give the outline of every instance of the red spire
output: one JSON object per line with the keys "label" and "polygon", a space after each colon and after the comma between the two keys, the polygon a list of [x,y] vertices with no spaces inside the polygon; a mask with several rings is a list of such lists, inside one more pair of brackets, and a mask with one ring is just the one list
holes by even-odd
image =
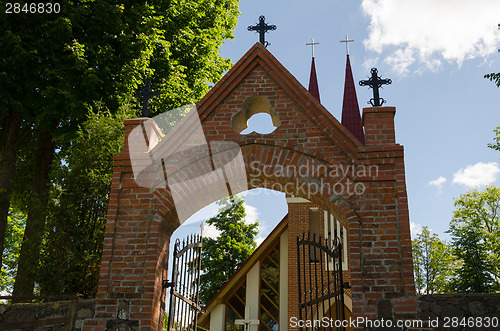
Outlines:
{"label": "red spire", "polygon": [[315,60],[314,55],[312,58],[311,69],[309,85],[309,91],[320,103],[320,97],[318,84],[315,65]]}
{"label": "red spire", "polygon": [[350,62],[349,55],[347,55],[346,68],[346,72],[345,81],[341,123],[362,143],[364,144],[365,140],[359,108],[356,93]]}

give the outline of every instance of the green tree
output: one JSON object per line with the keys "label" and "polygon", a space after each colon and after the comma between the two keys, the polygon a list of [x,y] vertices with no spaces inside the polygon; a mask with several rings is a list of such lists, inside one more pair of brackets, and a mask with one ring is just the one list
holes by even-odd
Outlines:
{"label": "green tree", "polygon": [[500,290],[500,240],[500,221],[499,217],[500,197],[500,189],[494,186],[489,186],[482,191],[474,190],[460,196],[454,203],[456,209],[454,212],[449,231],[452,237],[452,246],[454,250],[454,254],[461,262],[452,285],[455,292],[468,292],[479,293],[496,292]]}
{"label": "green tree", "polygon": [[63,152],[61,166],[53,176],[52,182],[54,186],[48,208],[48,217],[47,228],[42,248],[37,281],[41,294],[76,294],[86,297],[93,297],[96,293],[108,204],[108,196],[112,180],[113,157],[122,151],[125,133],[123,121],[134,114],[129,108],[125,107],[114,115],[104,109],[89,111],[88,118],[77,133],[77,137],[70,148]]}
{"label": "green tree", "polygon": [[10,293],[12,291],[17,268],[18,259],[20,251],[22,238],[25,225],[25,215],[15,212],[12,208],[9,212],[6,231],[4,255],[5,255],[2,261],[3,264],[1,269],[0,280],[0,291],[6,291]]}
{"label": "green tree", "polygon": [[498,86],[496,87],[500,87],[500,73],[492,73],[484,75],[484,78],[488,79],[493,82]]}
{"label": "green tree", "polygon": [[488,143],[488,147],[495,150],[500,151],[500,126],[499,126],[495,128],[494,131],[495,134],[494,143]]}
{"label": "green tree", "polygon": [[[496,72],[498,73],[493,73],[484,75],[484,78],[488,79],[493,82],[499,87],[500,87],[500,72]],[[500,24],[498,24],[498,28],[500,31]],[[498,51],[500,52],[500,48]]]}
{"label": "green tree", "polygon": [[0,37],[2,56],[0,68],[0,251],[3,243],[8,210],[13,194],[14,167],[23,131],[30,131],[34,139],[28,143],[36,149],[31,156],[31,164],[37,164],[31,170],[31,182],[27,204],[22,207],[28,215],[19,262],[19,266],[14,293],[20,295],[32,293],[43,235],[50,201],[50,175],[60,164],[57,153],[71,145],[78,127],[85,119],[86,110],[99,102],[113,113],[123,106],[141,83],[148,79],[163,93],[152,105],[153,112],[162,112],[172,108],[199,100],[207,90],[209,84],[215,83],[230,66],[229,60],[221,58],[218,51],[224,40],[232,37],[238,14],[238,2],[234,0],[176,1],[126,1],[119,3],[109,0],[97,1],[61,2],[61,13],[38,15],[8,15],[2,10],[0,14],[0,29],[5,32]]}
{"label": "green tree", "polygon": [[416,291],[420,294],[425,294],[442,293],[447,292],[456,264],[451,247],[445,242],[440,240],[437,234],[431,234],[427,227],[424,227],[421,233],[416,236],[412,243],[412,247],[414,266]]}
{"label": "green tree", "polygon": [[[484,78],[488,79],[493,82],[498,86],[496,87],[500,87],[500,73],[492,73],[484,75]],[[500,31],[500,24],[498,24],[498,27]],[[500,48],[498,51],[500,52]]]}
{"label": "green tree", "polygon": [[229,279],[252,253],[256,247],[255,237],[258,233],[258,222],[246,224],[244,220],[246,215],[243,203],[243,199],[237,196],[232,196],[222,200],[218,203],[221,207],[217,216],[206,221],[207,225],[213,225],[221,233],[216,239],[208,238],[203,238],[203,245],[201,263],[202,274],[200,280],[200,300],[202,304],[207,304],[219,290]]}

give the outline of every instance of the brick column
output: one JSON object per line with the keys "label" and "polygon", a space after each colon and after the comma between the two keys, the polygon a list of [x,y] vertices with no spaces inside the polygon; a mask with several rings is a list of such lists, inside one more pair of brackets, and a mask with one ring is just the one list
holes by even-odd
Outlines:
{"label": "brick column", "polygon": [[365,145],[395,144],[395,135],[394,118],[396,110],[395,107],[372,107],[370,108],[364,108],[363,111],[362,121],[365,129]]}
{"label": "brick column", "polygon": [[354,315],[366,317],[370,319],[415,319],[417,312],[413,272],[408,202],[406,190],[404,158],[404,148],[395,142],[394,116],[396,111],[394,107],[374,107],[363,109],[363,124],[365,128],[366,144],[358,149],[360,164],[369,167],[376,167],[364,177],[356,179],[366,185],[366,193],[357,200],[357,212],[361,223],[360,268],[361,274],[353,273],[353,284],[358,284],[354,279],[360,276],[361,294],[353,289]]}
{"label": "brick column", "polygon": [[[85,321],[84,330],[113,330],[123,328],[129,330],[158,330],[162,326],[164,293],[162,289],[162,280],[167,278],[168,245],[174,226],[166,226],[164,220],[158,215],[159,205],[153,188],[147,187],[150,182],[147,178],[138,184],[134,178],[134,170],[138,173],[150,165],[149,151],[157,144],[160,131],[153,120],[145,118],[125,120],[126,134],[123,153],[114,158],[114,168],[103,248],[96,305],[96,319]],[[133,158],[134,169],[132,168],[131,158]]]}
{"label": "brick column", "polygon": [[288,283],[288,320],[292,317],[298,318],[299,314],[298,303],[299,300],[298,295],[297,242],[297,236],[301,235],[305,232],[309,231],[309,209],[312,204],[305,199],[297,198],[287,198],[288,210],[288,274],[289,278]]}

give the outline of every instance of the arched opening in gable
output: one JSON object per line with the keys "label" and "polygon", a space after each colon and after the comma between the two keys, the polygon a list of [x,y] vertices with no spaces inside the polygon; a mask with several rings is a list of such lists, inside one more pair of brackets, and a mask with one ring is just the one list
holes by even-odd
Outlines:
{"label": "arched opening in gable", "polygon": [[[245,134],[255,132],[263,134],[267,134],[273,132],[280,124],[279,116],[271,105],[269,99],[264,96],[249,96],[244,101],[241,109],[236,113],[235,113],[231,119],[231,125],[236,133]],[[257,126],[256,123],[252,123],[252,120],[263,122],[265,123]]]}

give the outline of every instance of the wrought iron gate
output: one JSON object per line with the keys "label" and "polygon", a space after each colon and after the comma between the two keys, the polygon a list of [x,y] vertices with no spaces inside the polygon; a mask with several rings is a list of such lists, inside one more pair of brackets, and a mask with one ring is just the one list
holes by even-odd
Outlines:
{"label": "wrought iron gate", "polygon": [[194,235],[187,237],[186,241],[182,240],[182,248],[179,238],[175,242],[173,255],[172,280],[170,283],[166,283],[164,287],[170,287],[170,303],[168,311],[168,330],[196,331],[198,315],[201,311],[199,304],[199,291],[201,263],[202,235]]}
{"label": "wrought iron gate", "polygon": [[[328,321],[345,320],[344,299],[344,289],[350,286],[343,283],[342,272],[342,244],[337,236],[333,240],[323,238],[317,234],[305,233],[297,237],[298,286],[299,294],[299,320],[310,321],[311,323],[299,329],[312,330],[322,329],[339,330],[346,330],[342,327],[335,327],[335,323],[327,322],[328,326],[319,323],[326,317]],[[318,325],[313,325],[318,321]],[[313,327],[309,327],[312,323]]]}

